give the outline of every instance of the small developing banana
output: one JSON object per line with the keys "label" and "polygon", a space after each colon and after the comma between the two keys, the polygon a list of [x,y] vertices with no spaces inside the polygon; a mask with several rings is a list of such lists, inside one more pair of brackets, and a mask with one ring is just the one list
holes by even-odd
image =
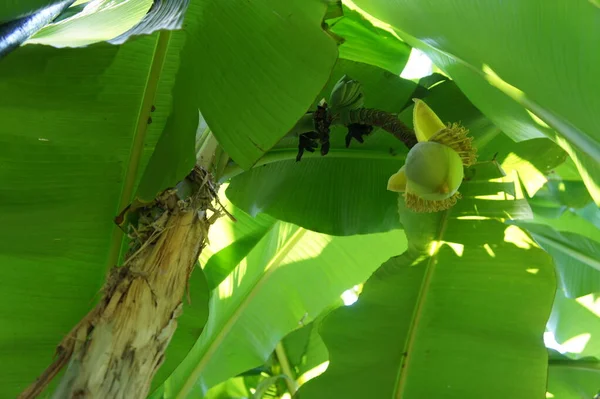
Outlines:
{"label": "small developing banana", "polygon": [[364,101],[364,97],[361,84],[357,81],[352,79],[345,74],[335,85],[330,96],[329,107],[332,114],[336,114],[348,112],[351,110],[363,107]]}

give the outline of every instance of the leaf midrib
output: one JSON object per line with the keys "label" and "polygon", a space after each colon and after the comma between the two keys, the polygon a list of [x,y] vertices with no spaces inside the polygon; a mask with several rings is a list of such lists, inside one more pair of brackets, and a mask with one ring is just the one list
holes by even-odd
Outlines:
{"label": "leaf midrib", "polygon": [[532,236],[538,241],[554,247],[561,252],[578,260],[600,271],[600,261],[590,257],[577,248],[573,248],[559,241],[547,236],[540,234],[531,232]]}
{"label": "leaf midrib", "polygon": [[[151,66],[149,70],[145,88],[139,110],[136,128],[133,137],[128,164],[117,209],[115,215],[122,211],[130,202],[132,197],[144,144],[149,126],[148,122],[163,68],[166,58],[171,36],[170,31],[162,30],[157,39]],[[118,226],[114,226],[112,234],[106,268],[108,269],[117,265],[123,241],[123,232]]]}
{"label": "leaf midrib", "polygon": [[[394,397],[398,399],[402,399],[406,383],[408,372],[413,355],[413,348],[427,297],[435,269],[437,257],[440,247],[438,246],[435,253],[429,257],[426,266],[426,270],[417,301],[416,309],[413,314],[408,334],[408,338],[403,353],[405,354],[403,361],[400,362],[397,379]],[[435,242],[439,243],[445,232],[450,211],[445,211],[437,234],[435,238]]]}
{"label": "leaf midrib", "polygon": [[[331,148],[325,158],[330,159],[334,158],[343,159],[355,159],[376,160],[405,161],[405,154],[400,154],[392,155],[389,151],[381,150],[344,149],[342,148]],[[278,162],[294,160],[296,157],[298,149],[277,149],[270,151],[257,161],[253,168],[259,167]],[[233,164],[225,168],[221,180],[226,181],[246,171],[239,166]],[[322,158],[323,156],[317,152],[304,152],[302,159],[313,158]]]}

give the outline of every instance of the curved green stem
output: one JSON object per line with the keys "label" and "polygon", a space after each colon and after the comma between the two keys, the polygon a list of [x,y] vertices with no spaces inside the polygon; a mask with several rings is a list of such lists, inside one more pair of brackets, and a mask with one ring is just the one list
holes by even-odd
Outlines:
{"label": "curved green stem", "polygon": [[284,348],[281,342],[279,342],[275,349],[276,356],[278,360],[282,370],[283,374],[287,376],[286,380],[286,384],[288,388],[289,393],[293,396],[297,389],[297,384],[295,381],[295,376],[292,370],[290,365]]}
{"label": "curved green stem", "polygon": [[393,113],[382,111],[376,109],[362,108],[348,111],[346,124],[353,123],[378,127],[391,134],[401,141],[410,149],[418,142],[414,131],[398,119],[398,115]]}

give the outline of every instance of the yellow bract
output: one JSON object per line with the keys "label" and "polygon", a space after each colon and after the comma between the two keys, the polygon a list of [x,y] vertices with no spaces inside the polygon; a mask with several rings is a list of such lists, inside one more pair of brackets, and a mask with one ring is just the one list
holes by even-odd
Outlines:
{"label": "yellow bract", "polygon": [[404,192],[406,188],[407,180],[405,172],[405,165],[400,170],[389,178],[387,188],[389,191],[400,192]]}
{"label": "yellow bract", "polygon": [[443,129],[447,127],[446,126],[427,104],[423,101],[419,99],[412,99],[415,103],[413,110],[413,125],[418,142],[424,142],[429,140],[434,134]]}

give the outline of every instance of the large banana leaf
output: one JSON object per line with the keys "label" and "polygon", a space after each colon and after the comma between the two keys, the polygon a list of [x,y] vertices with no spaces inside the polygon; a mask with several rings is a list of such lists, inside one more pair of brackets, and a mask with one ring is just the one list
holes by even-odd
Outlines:
{"label": "large banana leaf", "polygon": [[[329,350],[331,364],[325,373],[301,387],[299,394],[302,399],[341,397],[363,397],[416,399],[433,397],[454,398],[543,398],[546,386],[547,355],[542,340],[544,326],[552,304],[555,282],[552,265],[548,256],[525,239],[527,235],[514,226],[508,226],[487,217],[496,217],[495,207],[488,207],[493,200],[478,200],[477,218],[458,216],[455,210],[429,215],[415,214],[401,208],[401,218],[409,240],[409,251],[388,261],[368,280],[356,305],[333,311],[323,324],[321,334]],[[470,182],[464,184],[465,202],[482,193],[481,188]],[[506,209],[512,200],[497,200]]]}
{"label": "large banana leaf", "polygon": [[291,333],[282,340],[282,346],[295,373],[297,379],[306,379],[306,373],[322,365],[329,360],[327,348],[318,332],[322,321],[318,319],[309,324]]}
{"label": "large banana leaf", "polygon": [[209,390],[203,399],[247,399],[252,396],[244,383],[243,377],[236,377],[219,384]]}
{"label": "large banana leaf", "polygon": [[600,361],[593,358],[588,358],[577,360],[572,360],[551,350],[549,357],[548,392],[550,395],[545,396],[554,399],[571,399],[592,398],[600,392]]}
{"label": "large banana leaf", "polygon": [[105,0],[98,2],[89,3],[80,12],[70,17],[44,27],[28,40],[29,43],[52,45],[58,47],[70,47],[83,46],[98,42],[112,39],[124,33],[138,24],[150,9],[154,0]]}
{"label": "large banana leaf", "polygon": [[[294,225],[272,219],[272,227],[265,230],[259,228],[250,233],[243,227],[245,240],[251,235],[261,235],[255,238],[255,245],[246,247],[246,256],[241,260],[234,254],[230,261],[238,265],[213,291],[210,302],[210,314],[207,326],[187,357],[163,385],[152,397],[170,398],[201,397],[208,389],[230,377],[262,364],[272,352],[278,342],[288,333],[304,323],[308,323],[339,297],[344,290],[364,281],[379,264],[393,254],[406,249],[406,240],[400,230],[364,236],[334,237],[312,232]],[[229,236],[235,236],[236,225],[224,218],[218,222],[226,227],[215,225],[210,234],[211,243],[220,238],[223,231],[229,231]],[[236,217],[244,224],[251,223],[252,217],[236,212]],[[223,249],[216,255],[223,256]]]}
{"label": "large banana leaf", "polygon": [[394,33],[375,26],[356,11],[344,7],[343,12],[343,17],[332,22],[331,31],[345,39],[339,49],[339,57],[345,59],[364,63],[380,67],[397,75],[401,73],[408,60],[411,50],[410,46],[400,40]]}
{"label": "large banana leaf", "polygon": [[202,89],[211,95],[200,96],[200,107],[203,115],[220,143],[235,162],[245,168],[249,168],[282,137],[288,132],[307,110],[328,79],[337,56],[336,42],[320,28],[327,6],[326,2],[321,0],[268,0],[252,1],[242,0],[228,1],[198,0],[203,6],[201,20],[203,35],[199,37],[201,54],[204,61],[195,65]]}
{"label": "large banana leaf", "polygon": [[529,200],[534,214],[534,221],[513,221],[513,223],[527,230],[541,247],[547,251],[553,258],[559,277],[559,283],[566,296],[570,298],[576,298],[592,293],[600,292],[600,263],[596,260],[600,258],[600,229],[593,223],[600,218],[600,210],[593,202],[580,180],[562,180],[554,174],[553,179],[549,181]]}
{"label": "large banana leaf", "polygon": [[600,358],[600,302],[597,294],[591,294],[578,298],[574,299],[566,297],[562,290],[558,290],[555,299],[551,315],[548,322],[548,330],[552,332],[557,342],[563,346],[567,352],[564,354],[571,358],[578,359],[590,356]]}
{"label": "large banana leaf", "polygon": [[[0,63],[0,111],[1,173],[3,206],[0,212],[4,227],[1,234],[0,271],[3,284],[0,312],[3,321],[0,331],[3,394],[13,397],[37,376],[51,360],[56,345],[91,307],[102,286],[107,269],[115,265],[122,238],[112,221],[123,205],[129,202],[135,185],[164,127],[169,111],[172,86],[152,76],[152,66],[163,61],[164,53],[155,54],[155,46],[161,42],[161,35],[154,35],[122,46],[98,45],[85,49],[61,51],[41,46],[28,46],[15,51]],[[153,115],[154,123],[148,127],[147,120],[153,100],[164,107]],[[176,72],[174,67],[170,76],[162,75],[172,81]],[[175,56],[181,48],[172,47]]]}
{"label": "large banana leaf", "polygon": [[[522,222],[516,224],[527,230],[538,244],[552,256],[557,267],[561,283],[566,294],[570,297],[580,297],[591,293],[600,292],[600,241],[587,238],[579,234],[566,231],[557,231],[546,225]],[[596,230],[596,236],[600,239],[600,231]]]}
{"label": "large banana leaf", "polygon": [[99,2],[77,2],[70,8],[61,14],[59,18],[36,33],[27,43],[38,43],[61,47],[77,47],[101,41],[109,41],[114,44],[121,44],[134,35],[150,34],[161,29],[175,30],[181,28],[184,15],[190,0],[153,1],[149,0],[104,0]]}
{"label": "large banana leaf", "polygon": [[191,0],[172,0],[170,1],[155,1],[150,10],[139,23],[129,30],[115,38],[111,39],[109,43],[116,44],[121,44],[133,36],[153,33],[155,31],[161,29],[173,30],[182,28],[184,19],[185,13]]}
{"label": "large banana leaf", "polygon": [[[37,376],[50,361],[56,345],[91,307],[103,284],[106,271],[117,263],[122,238],[112,219],[133,199],[134,191],[142,199],[152,199],[158,191],[171,186],[189,172],[195,161],[194,140],[201,94],[213,90],[211,100],[238,98],[241,90],[248,96],[248,87],[211,87],[212,83],[199,80],[199,74],[218,75],[223,68],[212,51],[231,58],[241,48],[250,51],[246,41],[264,44],[266,36],[285,30],[299,37],[307,30],[323,35],[326,47],[330,39],[305,23],[304,17],[314,19],[317,27],[320,5],[282,16],[302,20],[291,29],[279,19],[272,19],[273,11],[264,0],[241,30],[232,21],[232,31],[226,37],[234,43],[223,43],[221,29],[214,26],[213,16],[232,8],[198,0],[189,6],[184,31],[162,32],[132,40],[121,46],[98,44],[79,49],[57,49],[36,45],[22,47],[0,62],[0,127],[2,196],[4,206],[0,211],[3,224],[0,258],[3,301],[0,310],[3,322],[0,331],[2,366],[0,373],[7,396],[13,397]],[[273,140],[297,120],[296,116],[278,114],[274,123],[271,114],[263,111],[261,98],[277,98],[278,105],[302,113],[321,88],[311,69],[300,63],[290,64],[296,50],[285,41],[276,45],[268,48],[278,56],[253,57],[252,69],[239,62],[232,62],[227,69],[240,80],[250,80],[261,88],[244,108],[258,124],[267,119],[280,127],[267,135]],[[302,96],[278,97],[264,90],[272,84],[286,85],[271,76],[255,73],[271,69],[287,72],[299,80],[307,100],[306,106],[297,102]],[[321,62],[319,71],[325,76],[329,71],[327,62]],[[247,132],[263,131],[250,122]],[[250,133],[240,137],[247,141]],[[145,178],[139,180],[145,168]]]}
{"label": "large banana leaf", "polygon": [[452,77],[474,104],[508,135],[518,139],[531,138],[544,134],[558,142],[575,161],[586,184],[596,203],[600,204],[600,129],[600,118],[592,110],[600,108],[596,71],[591,66],[600,63],[600,53],[581,49],[593,48],[600,37],[600,26],[597,22],[600,15],[600,9],[594,2],[561,0],[549,3],[543,0],[527,1],[480,0],[472,3],[455,0],[440,2],[425,2],[413,0],[355,0],[356,4],[375,17],[391,24],[408,43],[426,52],[435,63]]}

